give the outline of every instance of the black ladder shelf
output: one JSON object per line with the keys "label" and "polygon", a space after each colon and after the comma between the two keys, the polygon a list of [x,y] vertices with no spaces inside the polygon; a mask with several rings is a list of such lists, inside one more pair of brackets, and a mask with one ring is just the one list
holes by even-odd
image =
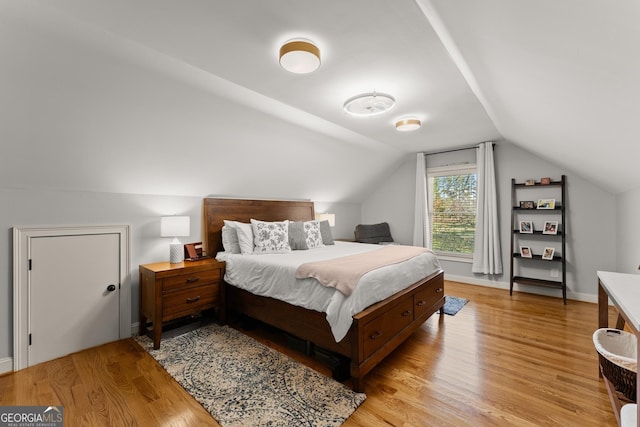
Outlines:
{"label": "black ladder shelf", "polygon": [[[510,274],[510,295],[513,294],[514,283],[553,288],[562,290],[563,303],[566,304],[566,232],[567,228],[566,219],[566,175],[562,175],[560,181],[551,181],[545,184],[538,182],[519,183],[512,179],[512,202],[511,225],[512,232],[511,245]],[[551,263],[551,267],[560,265],[559,280],[552,280],[515,274],[525,266],[550,267],[541,263]],[[554,206],[542,202],[540,207],[534,200],[531,208],[531,201],[521,196],[531,189],[541,190],[549,189],[549,194],[553,194],[551,188],[559,188],[559,199],[554,199]],[[527,243],[535,243],[539,245],[545,241],[548,246],[542,250],[533,250]],[[548,224],[555,224],[554,218],[558,220],[553,233],[546,230]],[[553,248],[553,255],[547,252],[547,248]],[[523,219],[529,214],[533,219]],[[541,268],[535,271],[551,271]],[[553,221],[544,221],[549,219]]]}

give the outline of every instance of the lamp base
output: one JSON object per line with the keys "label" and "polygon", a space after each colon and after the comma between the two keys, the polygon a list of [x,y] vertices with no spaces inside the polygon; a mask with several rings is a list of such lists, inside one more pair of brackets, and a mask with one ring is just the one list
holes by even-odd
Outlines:
{"label": "lamp base", "polygon": [[170,246],[170,263],[174,264],[175,263],[180,263],[184,261],[184,254],[183,245],[180,243],[171,243]]}

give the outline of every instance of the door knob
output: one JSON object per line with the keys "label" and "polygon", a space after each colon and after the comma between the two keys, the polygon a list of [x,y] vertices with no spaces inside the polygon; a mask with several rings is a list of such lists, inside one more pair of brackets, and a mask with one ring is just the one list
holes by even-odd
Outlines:
{"label": "door knob", "polygon": [[113,284],[111,284],[107,286],[107,291],[112,292],[116,290],[116,286]]}

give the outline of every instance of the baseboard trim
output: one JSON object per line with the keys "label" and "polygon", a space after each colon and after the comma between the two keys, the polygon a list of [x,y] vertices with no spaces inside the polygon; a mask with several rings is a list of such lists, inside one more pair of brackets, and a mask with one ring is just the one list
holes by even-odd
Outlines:
{"label": "baseboard trim", "polygon": [[[508,290],[510,287],[508,282],[496,281],[471,277],[453,275],[449,275],[445,273],[445,280],[448,280],[463,283],[483,286]],[[561,298],[561,293],[557,290],[517,284],[514,287],[514,291],[522,292],[559,298]],[[567,299],[585,302],[596,303],[598,302],[598,295],[571,292],[567,289]]]}
{"label": "baseboard trim", "polygon": [[461,276],[448,274],[445,271],[445,280],[448,280],[462,283],[485,286],[495,288],[505,289],[509,289],[509,282],[503,282],[478,278],[474,277]]}
{"label": "baseboard trim", "polygon": [[4,358],[0,359],[0,375],[14,371],[13,370],[13,358],[9,357]]}

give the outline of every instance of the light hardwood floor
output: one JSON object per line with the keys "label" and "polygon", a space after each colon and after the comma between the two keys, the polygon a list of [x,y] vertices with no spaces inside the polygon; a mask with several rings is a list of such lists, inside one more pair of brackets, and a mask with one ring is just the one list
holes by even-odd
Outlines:
{"label": "light hardwood floor", "polygon": [[[591,336],[597,325],[597,306],[593,304],[570,301],[565,307],[560,299],[515,292],[512,297],[504,290],[447,282],[446,293],[471,300],[456,316],[433,316],[406,342],[364,379],[368,398],[344,425],[351,426],[616,426],[615,420],[605,388],[597,373],[597,359]],[[125,426],[214,426],[218,425],[199,404],[178,386],[155,361],[131,340],[122,340],[45,363],[0,377],[0,405],[64,405],[67,426],[100,425]],[[329,371],[316,361],[285,347],[281,336],[265,329],[257,328],[247,333],[328,375]],[[615,319],[613,308],[610,312],[611,324]]]}

